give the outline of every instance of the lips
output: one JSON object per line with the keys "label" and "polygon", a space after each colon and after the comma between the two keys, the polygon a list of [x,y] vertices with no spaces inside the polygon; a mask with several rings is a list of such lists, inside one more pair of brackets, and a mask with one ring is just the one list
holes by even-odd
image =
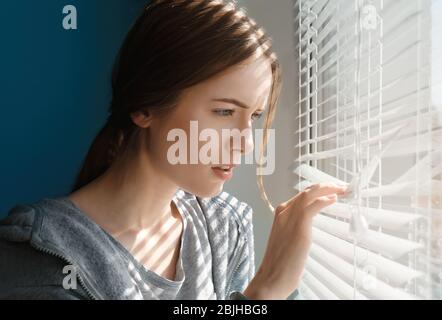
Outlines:
{"label": "lips", "polygon": [[212,167],[212,169],[215,175],[222,180],[226,181],[231,179],[233,175],[233,169],[234,167],[235,169],[236,165],[222,165],[220,166]]}
{"label": "lips", "polygon": [[220,169],[225,171],[229,171],[237,166],[238,165],[234,165],[230,164],[232,165],[224,165],[213,167],[211,168],[216,169]]}

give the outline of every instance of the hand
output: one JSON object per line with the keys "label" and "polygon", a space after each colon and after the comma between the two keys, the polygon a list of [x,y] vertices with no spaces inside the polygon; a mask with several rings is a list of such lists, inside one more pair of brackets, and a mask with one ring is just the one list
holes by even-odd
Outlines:
{"label": "hand", "polygon": [[338,195],[343,195],[347,187],[329,183],[323,183],[310,186],[289,200],[281,204],[276,208],[272,227],[263,261],[255,276],[244,293],[249,299],[285,299],[298,287],[304,268],[311,242],[312,224],[313,217],[324,208],[336,202]]}

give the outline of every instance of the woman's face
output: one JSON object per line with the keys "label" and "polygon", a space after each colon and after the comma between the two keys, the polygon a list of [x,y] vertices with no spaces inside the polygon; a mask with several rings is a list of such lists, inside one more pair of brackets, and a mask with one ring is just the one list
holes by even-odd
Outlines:
{"label": "woman's face", "polygon": [[[154,117],[149,127],[147,146],[148,156],[155,170],[184,190],[201,197],[213,197],[221,192],[224,184],[229,178],[230,174],[218,169],[219,165],[239,164],[242,155],[252,151],[254,147],[252,131],[253,123],[267,108],[272,82],[272,75],[271,66],[268,60],[261,58],[248,61],[240,65],[233,67],[210,79],[186,90],[183,94],[177,106],[166,115]],[[185,155],[180,154],[187,163],[172,164],[169,149],[174,145],[177,146],[178,138],[168,139],[168,134],[178,131],[185,133],[184,148]],[[241,131],[248,129],[242,137],[238,136],[241,145],[235,145],[232,139],[222,139],[222,129],[237,129]],[[202,163],[198,153],[205,144],[208,157],[218,150],[218,161],[207,164]],[[199,136],[204,129],[212,129],[219,137],[218,141],[209,139],[200,141]],[[197,163],[191,161],[192,152],[194,161],[196,156]],[[193,131],[191,136],[191,121],[193,121]],[[223,151],[228,159],[222,158]],[[192,149],[191,144],[197,147]],[[241,105],[236,105],[236,101]]]}

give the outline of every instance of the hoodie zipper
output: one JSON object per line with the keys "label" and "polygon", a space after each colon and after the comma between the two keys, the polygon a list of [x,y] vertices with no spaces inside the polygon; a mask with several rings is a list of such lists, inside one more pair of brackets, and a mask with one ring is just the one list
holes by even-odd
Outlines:
{"label": "hoodie zipper", "polygon": [[228,279],[226,283],[227,284],[226,289],[226,294],[228,295],[229,293],[234,274],[236,273],[239,268],[240,261],[240,257],[241,257],[244,251],[245,247],[245,242],[243,237],[240,238],[241,243],[239,244],[241,247],[241,248],[237,253],[232,261],[233,261],[233,264],[234,268],[232,269],[233,268],[230,269],[231,271],[228,277],[226,278]]}
{"label": "hoodie zipper", "polygon": [[[61,259],[73,267],[74,263],[64,256],[56,252],[31,242],[31,245],[38,250],[47,254],[49,254],[58,258]],[[80,284],[91,300],[99,300],[87,287],[84,282],[79,272],[76,272],[76,276],[80,283]]]}

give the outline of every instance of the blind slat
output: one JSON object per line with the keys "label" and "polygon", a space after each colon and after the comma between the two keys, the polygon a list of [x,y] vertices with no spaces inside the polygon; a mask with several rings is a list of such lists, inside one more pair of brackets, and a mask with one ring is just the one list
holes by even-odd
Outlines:
{"label": "blind slat", "polygon": [[416,297],[396,289],[377,279],[374,275],[370,275],[369,272],[364,272],[358,268],[353,269],[353,265],[328,252],[315,244],[313,244],[311,250],[311,255],[324,266],[332,270],[342,278],[351,283],[354,277],[357,284],[361,291],[370,297],[377,299],[385,299],[392,300],[390,299],[412,300],[416,299]]}
{"label": "blind slat", "polygon": [[[410,223],[423,218],[422,215],[397,211],[359,206],[359,208],[365,215],[371,225],[377,226],[392,230],[396,230],[408,225]],[[321,210],[323,213],[341,218],[350,219],[352,212],[351,206],[347,203],[337,202]],[[313,184],[304,180],[304,181],[295,186],[295,190],[301,191]]]}
{"label": "blind slat", "polygon": [[[417,249],[422,248],[421,244],[408,240],[372,230],[368,230],[366,235],[361,236],[357,243],[372,251],[380,253],[392,259],[397,259]],[[336,220],[320,214],[315,217],[314,220],[313,225],[323,231],[345,240],[352,241],[352,237],[349,233],[349,223]]]}
{"label": "blind slat", "polygon": [[358,266],[369,264],[376,268],[377,274],[396,286],[402,286],[407,283],[416,278],[423,276],[423,273],[384,257],[378,254],[373,253],[368,250],[358,247],[354,248],[350,242],[340,239],[316,228],[313,228],[313,238],[315,243],[333,253],[349,261],[356,259]]}
{"label": "blind slat", "polygon": [[[326,268],[310,257],[306,261],[306,271],[309,273],[314,275],[322,284],[326,286],[337,296],[341,299],[353,299],[355,291],[353,289],[350,285],[336,275],[331,272]],[[362,300],[366,300],[368,298],[360,293],[356,291],[356,299]]]}
{"label": "blind slat", "polygon": [[337,300],[340,298],[334,294],[330,289],[318,280],[312,275],[309,272],[305,271],[303,277],[303,281],[308,288],[313,291],[314,295],[318,297],[318,299],[331,300]]}

